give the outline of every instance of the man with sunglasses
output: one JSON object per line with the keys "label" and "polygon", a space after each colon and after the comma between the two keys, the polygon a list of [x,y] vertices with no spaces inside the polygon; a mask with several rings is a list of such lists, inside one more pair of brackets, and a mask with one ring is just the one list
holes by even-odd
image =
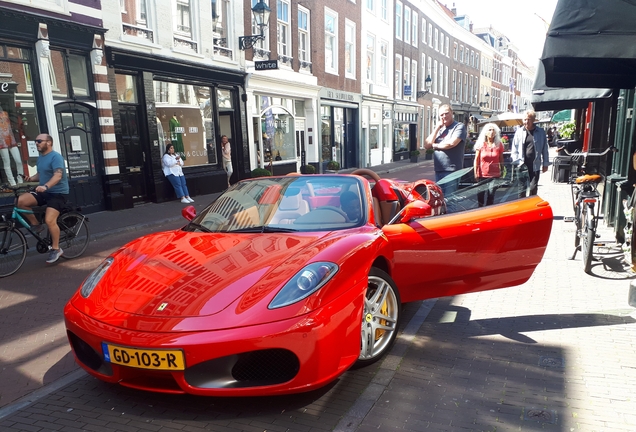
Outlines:
{"label": "man with sunglasses", "polygon": [[[64,161],[60,153],[53,151],[53,138],[47,134],[39,134],[35,140],[39,154],[37,162],[37,174],[25,177],[25,182],[40,182],[33,192],[23,194],[19,196],[17,206],[22,209],[30,210],[35,206],[47,206],[44,220],[51,236],[51,247],[46,263],[52,263],[56,261],[63,255],[63,250],[59,247],[60,231],[56,220],[66,204],[66,199],[69,192],[69,186]],[[39,234],[44,230],[44,226],[39,224],[34,214],[26,214],[27,219]]]}

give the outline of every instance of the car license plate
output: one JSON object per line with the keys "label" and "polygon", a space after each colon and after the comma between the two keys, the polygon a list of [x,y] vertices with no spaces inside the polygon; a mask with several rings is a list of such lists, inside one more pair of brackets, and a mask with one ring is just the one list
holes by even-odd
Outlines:
{"label": "car license plate", "polygon": [[185,370],[185,363],[182,350],[155,350],[131,348],[108,344],[103,341],[102,348],[105,360],[112,363],[129,367],[158,370]]}

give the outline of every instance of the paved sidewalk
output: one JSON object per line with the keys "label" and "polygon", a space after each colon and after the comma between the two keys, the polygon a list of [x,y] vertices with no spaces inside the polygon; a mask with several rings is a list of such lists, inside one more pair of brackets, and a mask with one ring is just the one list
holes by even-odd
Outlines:
{"label": "paved sidewalk", "polygon": [[[0,410],[0,431],[80,430],[166,431],[183,430],[253,431],[260,430],[319,431],[437,430],[454,431],[490,430],[505,431],[519,430],[586,431],[636,431],[636,416],[633,411],[636,385],[636,315],[626,302],[629,282],[633,277],[619,249],[612,245],[598,252],[601,260],[594,262],[591,276],[583,273],[581,259],[570,260],[575,226],[562,220],[572,214],[568,184],[552,183],[548,172],[541,177],[539,195],[551,203],[554,213],[553,229],[544,258],[529,281],[519,287],[451,297],[407,305],[407,319],[392,352],[377,366],[348,372],[332,386],[311,395],[243,400],[233,400],[148,395],[99,382],[78,371]],[[180,219],[181,202],[147,204],[117,212],[105,212],[89,215],[95,239],[117,232],[128,231]],[[415,166],[405,161],[374,168],[385,173]],[[213,196],[194,197],[197,210],[208,204]],[[601,238],[613,239],[612,229],[601,226]],[[427,168],[430,160],[419,164]]]}

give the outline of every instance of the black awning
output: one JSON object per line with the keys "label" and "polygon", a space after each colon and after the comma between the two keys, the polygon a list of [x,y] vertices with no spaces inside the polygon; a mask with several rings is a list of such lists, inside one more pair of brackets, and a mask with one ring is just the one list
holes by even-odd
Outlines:
{"label": "black awning", "polygon": [[636,88],[636,0],[558,0],[549,30],[547,35],[541,60],[545,67],[546,84],[551,87],[620,88]]}
{"label": "black awning", "polygon": [[546,85],[545,74],[543,63],[539,62],[533,86],[533,95],[531,98],[531,103],[535,111],[541,111],[573,109],[581,109],[586,108],[588,103],[596,100],[610,98],[612,95],[612,90],[608,89],[590,88],[573,88],[549,87]]}

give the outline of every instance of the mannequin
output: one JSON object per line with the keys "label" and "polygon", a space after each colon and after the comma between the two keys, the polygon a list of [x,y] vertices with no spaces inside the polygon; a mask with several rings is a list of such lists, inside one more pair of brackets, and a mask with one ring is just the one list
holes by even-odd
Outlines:
{"label": "mannequin", "polygon": [[15,186],[16,182],[11,167],[10,157],[13,157],[16,165],[18,181],[22,183],[24,176],[24,171],[21,156],[11,126],[11,122],[7,113],[0,107],[0,156],[2,160],[4,170],[10,185]]}
{"label": "mannequin", "polygon": [[170,135],[171,135],[170,140],[174,146],[175,152],[179,154],[184,162],[186,159],[183,142],[183,134],[175,132],[175,128],[180,127],[180,123],[175,113],[169,121]]}

